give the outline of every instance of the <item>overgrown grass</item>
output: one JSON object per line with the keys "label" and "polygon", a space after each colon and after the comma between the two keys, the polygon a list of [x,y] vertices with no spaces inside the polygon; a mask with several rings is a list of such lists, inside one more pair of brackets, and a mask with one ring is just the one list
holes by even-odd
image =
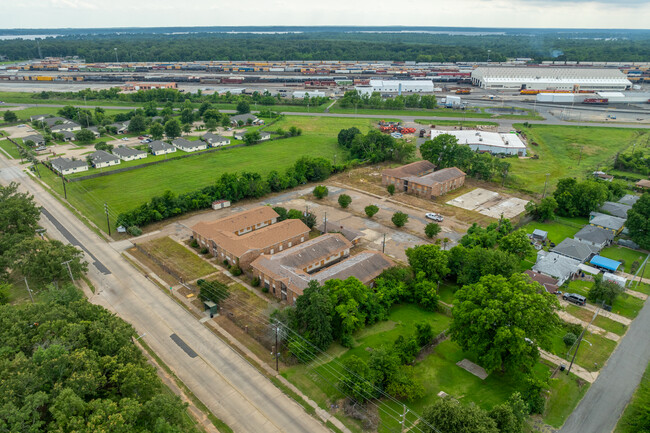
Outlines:
{"label": "overgrown grass", "polygon": [[217,271],[217,269],[184,247],[168,237],[162,237],[144,243],[138,244],[142,247],[150,254],[168,267],[177,274],[183,277],[184,281],[189,281],[199,278]]}
{"label": "overgrown grass", "polygon": [[8,140],[1,140],[0,143],[0,147],[5,151],[14,159],[21,159],[20,156],[18,149],[15,145]]}
{"label": "overgrown grass", "polygon": [[[633,320],[638,314],[643,306],[644,301],[638,298],[629,295],[624,292],[617,297],[612,305],[612,312],[614,313]],[[587,297],[590,288],[593,287],[593,282],[578,280],[570,282],[566,291],[579,294]]]}
{"label": "overgrown grass", "polygon": [[543,419],[545,423],[554,427],[558,428],[562,426],[564,422],[584,396],[590,385],[588,382],[580,379],[572,374],[559,373],[556,377],[550,380],[550,387],[546,407],[543,415]]}
{"label": "overgrown grass", "polygon": [[548,233],[548,239],[556,244],[558,244],[566,238],[572,238],[582,227],[577,224],[571,224],[566,221],[555,219],[557,220],[545,222],[533,221],[525,225],[523,228],[526,233],[531,233],[537,229],[545,231]]}
{"label": "overgrown grass", "polygon": [[[617,343],[598,334],[593,333],[588,330],[584,335],[583,340],[579,348],[575,362],[582,367],[589,371],[597,371],[601,369],[615,348]],[[568,332],[565,326],[555,328],[551,338],[551,353],[570,361],[574,351],[567,355],[570,347],[566,346],[563,340],[564,335]]]}
{"label": "overgrown grass", "polygon": [[639,433],[639,426],[635,424],[635,420],[644,414],[645,414],[646,418],[650,407],[650,364],[649,364],[635,393],[632,399],[626,408],[615,429],[615,433]]}
{"label": "overgrown grass", "polygon": [[[627,330],[627,326],[621,323],[600,315],[593,321],[593,325],[618,335],[624,335]],[[568,305],[565,310],[573,316],[589,324],[593,316],[593,312],[575,305]]]}

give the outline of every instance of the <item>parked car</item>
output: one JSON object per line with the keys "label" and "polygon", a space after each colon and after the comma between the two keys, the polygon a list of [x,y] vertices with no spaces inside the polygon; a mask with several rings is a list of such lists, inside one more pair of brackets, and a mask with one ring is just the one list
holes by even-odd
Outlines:
{"label": "parked car", "polygon": [[425,216],[427,218],[438,222],[442,222],[444,219],[445,218],[441,215],[437,213],[426,213]]}
{"label": "parked car", "polygon": [[126,137],[125,137],[120,139],[123,141],[127,141],[130,139]]}
{"label": "parked car", "polygon": [[583,296],[578,294],[570,293],[564,293],[562,296],[563,299],[569,302],[575,303],[575,304],[583,306],[586,304],[586,298]]}
{"label": "parked car", "polygon": [[143,136],[139,136],[138,138],[139,140],[143,140],[147,137]]}
{"label": "parked car", "polygon": [[46,146],[40,146],[38,147],[37,147],[33,150],[38,151],[42,151],[47,150]]}

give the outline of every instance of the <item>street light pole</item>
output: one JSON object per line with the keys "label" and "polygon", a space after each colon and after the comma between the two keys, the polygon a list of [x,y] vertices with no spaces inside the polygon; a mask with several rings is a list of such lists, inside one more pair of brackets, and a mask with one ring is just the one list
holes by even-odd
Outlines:
{"label": "street light pole", "polygon": [[107,219],[108,235],[111,236],[110,220],[109,217],[108,205],[105,202],[104,206]]}
{"label": "street light pole", "polygon": [[[570,372],[573,364],[578,352],[580,345],[580,344],[583,339],[585,333],[588,328],[593,322],[597,316],[602,305],[602,303],[596,310],[591,320],[587,326],[585,326],[580,335],[577,342],[577,345],[568,369],[567,372],[567,376]],[[604,300],[603,303],[604,305]]]}
{"label": "street light pole", "polygon": [[67,201],[67,192],[65,179],[63,174],[61,174],[62,181],[63,185],[64,193],[64,197]]}

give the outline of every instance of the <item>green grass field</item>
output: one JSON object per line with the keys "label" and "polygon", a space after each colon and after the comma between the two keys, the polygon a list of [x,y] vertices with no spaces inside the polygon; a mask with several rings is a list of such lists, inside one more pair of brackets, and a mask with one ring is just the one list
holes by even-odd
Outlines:
{"label": "green grass field", "polygon": [[556,244],[558,244],[567,237],[572,238],[582,227],[583,225],[559,218],[553,221],[545,222],[533,221],[525,225],[523,228],[526,233],[531,233],[537,229],[545,231],[548,233],[548,239]]}
{"label": "green grass field", "polygon": [[6,152],[13,158],[16,159],[20,159],[20,155],[17,148],[14,144],[7,140],[0,140],[0,147]]}
{"label": "green grass field", "polygon": [[[612,312],[628,318],[633,319],[637,316],[643,306],[644,302],[640,299],[623,293],[616,298],[612,306]],[[575,293],[587,296],[589,289],[593,286],[593,282],[578,280],[569,282],[567,292]]]}
{"label": "green grass field", "polygon": [[600,253],[601,256],[615,260],[624,262],[624,266],[619,268],[619,270],[624,270],[624,272],[629,273],[633,262],[636,261],[641,265],[647,256],[647,254],[624,247],[613,245],[604,249]]}
{"label": "green grass field", "polygon": [[[609,318],[600,315],[593,321],[593,325],[618,335],[623,335],[627,330],[627,326],[620,323]],[[573,316],[586,322],[590,322],[593,316],[593,312],[575,305],[568,305],[565,310]]]}
{"label": "green grass field", "polygon": [[180,244],[168,237],[162,237],[140,244],[149,253],[179,275],[186,281],[190,281],[207,275],[216,272],[217,269]]}
{"label": "green grass field", "polygon": [[[550,173],[548,191],[553,191],[555,185],[560,178],[567,177],[582,177],[601,167],[605,167],[612,162],[615,154],[631,145],[637,129],[591,127],[536,125],[532,128],[526,128],[520,124],[513,125],[527,134],[529,145],[529,156],[538,154],[540,159],[523,159],[511,158],[507,161],[511,163],[507,184],[513,187],[534,193],[543,193],[546,174]],[[539,144],[538,146],[531,145],[533,141]]]}
{"label": "green grass field", "polygon": [[433,124],[437,126],[453,126],[474,127],[478,125],[487,126],[498,126],[498,123],[494,122],[484,121],[466,121],[458,120],[460,121],[448,120],[424,119],[415,119],[416,123],[424,125],[429,125]]}
{"label": "green grass field", "polygon": [[[616,347],[617,343],[598,334],[588,331],[584,335],[582,344],[581,344],[576,357],[575,363],[590,371],[597,371],[602,368],[604,364]],[[567,356],[570,347],[565,345],[563,338],[567,331],[566,327],[557,327],[552,335],[550,352],[570,362],[573,352]]]}
{"label": "green grass field", "polygon": [[[68,197],[71,203],[98,226],[105,227],[104,202],[109,205],[113,218],[122,212],[133,209],[151,198],[168,190],[179,193],[197,189],[208,185],[213,182],[222,174],[228,172],[252,171],[265,174],[272,170],[284,170],[302,156],[323,157],[341,162],[347,158],[345,151],[338,147],[336,136],[341,128],[356,126],[362,131],[366,131],[374,125],[374,121],[368,119],[297,117],[287,117],[273,126],[287,128],[293,125],[303,129],[303,136],[263,143],[249,147],[232,149],[206,154],[198,155],[136,170],[68,184]],[[43,180],[55,189],[58,193],[63,193],[61,181],[52,173],[47,170],[42,170]]]}
{"label": "green grass field", "polygon": [[556,377],[550,380],[550,388],[547,402],[543,417],[543,421],[547,424],[553,427],[560,428],[585,394],[588,389],[590,384],[578,378],[572,374],[559,373]]}
{"label": "green grass field", "polygon": [[650,364],[649,364],[633,397],[626,408],[616,427],[614,433],[639,433],[641,426],[636,423],[637,419],[644,416],[646,420],[644,426],[647,430],[648,424],[648,414],[650,411]]}

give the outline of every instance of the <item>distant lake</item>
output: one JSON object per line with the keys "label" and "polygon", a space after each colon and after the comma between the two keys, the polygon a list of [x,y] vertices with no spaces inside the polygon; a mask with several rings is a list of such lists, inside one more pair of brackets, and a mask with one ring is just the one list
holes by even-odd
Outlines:
{"label": "distant lake", "polygon": [[58,37],[63,35],[57,34],[37,34],[35,35],[0,35],[0,40],[12,40],[17,39],[28,40],[43,39],[49,37]]}

